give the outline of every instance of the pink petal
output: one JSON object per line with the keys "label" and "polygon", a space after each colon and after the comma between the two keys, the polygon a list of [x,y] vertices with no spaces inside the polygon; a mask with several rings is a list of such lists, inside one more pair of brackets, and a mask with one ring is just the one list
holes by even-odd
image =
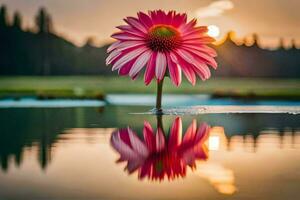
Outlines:
{"label": "pink petal", "polygon": [[150,50],[148,50],[146,51],[139,56],[133,65],[129,73],[130,78],[131,77],[134,77],[146,64],[149,60],[152,53],[151,53],[152,51]]}
{"label": "pink petal", "polygon": [[156,135],[156,152],[162,152],[160,151],[164,150],[165,146],[165,141],[164,134],[161,129],[162,128],[158,127]]}
{"label": "pink petal", "polygon": [[196,77],[195,73],[192,69],[192,66],[186,63],[187,64],[180,64],[182,67],[183,72],[186,77],[190,83],[194,86],[196,83]]}
{"label": "pink petal", "polygon": [[183,139],[183,143],[187,143],[194,142],[196,134],[197,128],[197,124],[195,119],[194,119],[188,128],[185,134]]}
{"label": "pink petal", "polygon": [[198,63],[200,64],[196,63],[195,64],[194,66],[193,64],[194,68],[194,69],[197,74],[203,81],[209,79],[211,75],[210,70],[209,70],[207,65],[206,64]]}
{"label": "pink petal", "polygon": [[132,67],[133,64],[136,60],[136,58],[130,61],[124,65],[118,70],[118,74],[122,76],[127,75],[128,75],[129,72]]}
{"label": "pink petal", "polygon": [[145,37],[146,34],[140,31],[138,31],[131,26],[129,25],[119,25],[121,26],[117,26],[117,28],[125,32],[126,33],[128,33],[142,37]]}
{"label": "pink petal", "polygon": [[200,52],[208,54],[209,56],[216,57],[217,55],[216,51],[212,48],[207,46],[208,45],[190,45],[184,44],[186,45],[182,45],[182,49],[183,48],[187,50],[189,50],[195,53],[196,55],[198,50],[199,52],[200,50]]}
{"label": "pink petal", "polygon": [[130,25],[138,30],[144,32],[142,33],[147,33],[147,30],[143,24],[142,23],[141,24],[139,20],[133,17],[128,17],[125,19],[123,20],[128,23]]}
{"label": "pink petal", "polygon": [[195,33],[194,34],[190,34],[182,37],[183,42],[184,41],[195,40],[201,40],[202,36],[203,37],[205,36],[203,34]]}
{"label": "pink petal", "polygon": [[149,152],[146,146],[138,137],[132,130],[128,128],[128,131],[131,144],[134,151],[140,155],[144,157],[147,157],[149,153]]}
{"label": "pink petal", "polygon": [[191,53],[192,53],[193,57],[201,61],[210,65],[215,69],[216,69],[218,65],[214,58],[210,56],[205,53],[197,51],[197,52],[192,51],[194,50],[188,49],[190,50],[186,50]]}
{"label": "pink petal", "polygon": [[118,69],[122,67],[125,64],[131,60],[135,58],[141,54],[142,53],[146,51],[148,49],[145,47],[142,47],[135,49],[129,52],[123,56],[118,60],[114,64],[112,68],[113,71]]}
{"label": "pink petal", "polygon": [[[193,68],[200,77],[204,80],[209,78],[210,76],[210,71],[205,69],[206,65],[205,66],[205,62],[201,61],[199,57],[199,53],[198,55],[196,55],[188,50],[187,51],[183,49],[179,49],[176,51],[187,63],[188,61],[191,65],[192,63]],[[212,57],[208,56],[205,54],[208,58],[212,59]],[[202,54],[204,53],[199,52]]]}
{"label": "pink petal", "polygon": [[106,59],[106,65],[112,64],[111,63],[112,61],[118,57],[121,53],[121,52],[115,50],[113,51],[112,51]]}
{"label": "pink petal", "polygon": [[175,63],[171,60],[170,54],[168,55],[167,56],[167,63],[169,71],[170,77],[171,80],[174,85],[179,86],[181,82],[182,79],[181,74],[181,69],[179,65]]}
{"label": "pink petal", "polygon": [[153,52],[151,58],[150,56],[150,60],[149,60],[147,65],[146,70],[144,77],[144,81],[147,86],[150,82],[151,82],[155,75],[155,68],[156,68],[155,66],[157,54],[156,52]]}
{"label": "pink petal", "polygon": [[150,16],[153,23],[154,24],[159,24],[160,20],[158,16],[157,17],[157,12],[155,11],[149,11],[149,16]]}
{"label": "pink petal", "polygon": [[108,53],[115,49],[121,42],[122,41],[118,41],[114,42],[108,47],[107,52]]}
{"label": "pink petal", "polygon": [[121,42],[116,48],[117,51],[124,51],[128,49],[130,49],[134,47],[139,47],[145,45],[145,42],[143,41],[123,41],[125,42]]}
{"label": "pink petal", "polygon": [[[193,68],[198,75],[199,75],[202,80],[205,80],[209,78],[211,74],[209,68],[208,70],[208,66],[207,66],[205,61],[199,57],[191,51],[192,54],[194,59],[193,62]],[[187,50],[189,51],[192,49]]]}
{"label": "pink petal", "polygon": [[173,21],[172,25],[177,28],[178,27],[185,23],[186,23],[187,17],[187,15],[185,14],[176,14],[173,19]]}
{"label": "pink petal", "polygon": [[155,150],[155,136],[152,128],[150,124],[148,124],[150,123],[145,121],[144,123],[143,134],[145,142],[149,151],[152,152]]}
{"label": "pink petal", "polygon": [[184,24],[179,27],[179,29],[182,33],[186,32],[190,30],[193,30],[193,27],[196,25],[197,21],[198,20],[194,19],[192,20],[186,24]]}
{"label": "pink petal", "polygon": [[139,168],[140,168],[144,161],[144,158],[138,158],[140,159],[129,160],[127,165],[126,168],[128,170],[129,174],[133,173],[134,172]]}
{"label": "pink petal", "polygon": [[165,74],[166,68],[166,57],[164,53],[159,52],[157,53],[156,62],[156,66],[155,71],[156,77],[158,80],[162,80]]}
{"label": "pink petal", "polygon": [[172,24],[175,13],[175,11],[169,11],[166,17],[166,24]]}
{"label": "pink petal", "polygon": [[168,145],[168,147],[171,151],[176,149],[179,145],[181,143],[182,129],[182,122],[180,117],[177,117],[174,121],[171,127],[170,131],[170,135]]}
{"label": "pink petal", "polygon": [[157,16],[160,20],[161,25],[162,24],[165,24],[166,22],[166,13],[164,11],[160,10],[157,11]]}
{"label": "pink petal", "polygon": [[183,59],[182,60],[181,56],[171,53],[170,54],[171,58],[173,62],[177,63],[181,68],[184,74],[188,80],[192,85],[195,85],[196,81],[196,80],[195,71],[194,73],[193,68],[192,64],[191,64],[187,62]]}
{"label": "pink petal", "polygon": [[208,124],[204,123],[200,125],[197,131],[196,137],[195,140],[196,143],[203,142],[206,140],[209,135],[210,127]]}
{"label": "pink petal", "polygon": [[139,20],[143,23],[146,28],[150,28],[153,24],[151,18],[149,16],[142,12],[139,12],[138,14]]}
{"label": "pink petal", "polygon": [[139,158],[139,154],[138,156],[137,152],[133,151],[133,149],[121,140],[119,131],[117,131],[113,133],[111,137],[111,144],[115,150],[119,152],[121,157],[121,160],[132,160],[137,159]]}
{"label": "pink petal", "polygon": [[129,130],[130,129],[129,127],[124,129],[119,129],[119,131],[120,139],[129,146],[131,147],[129,148],[132,148],[129,137],[128,129]]}
{"label": "pink petal", "polygon": [[152,167],[151,163],[151,160],[149,159],[148,159],[142,164],[144,165],[141,167],[139,176],[141,179],[146,178],[144,177],[148,175],[149,177],[151,173],[151,165]]}
{"label": "pink petal", "polygon": [[123,32],[119,32],[121,33],[116,33],[111,36],[113,38],[119,40],[138,40],[136,41],[144,40],[144,37],[143,37],[129,33]]}
{"label": "pink petal", "polygon": [[183,38],[189,35],[193,34],[204,35],[202,34],[207,33],[208,29],[207,26],[198,26],[200,27],[196,27],[190,30],[188,30],[183,33],[182,32],[182,36]]}
{"label": "pink petal", "polygon": [[193,64],[194,60],[195,60],[193,56],[188,52],[182,49],[178,49],[177,48],[176,53],[187,62]]}

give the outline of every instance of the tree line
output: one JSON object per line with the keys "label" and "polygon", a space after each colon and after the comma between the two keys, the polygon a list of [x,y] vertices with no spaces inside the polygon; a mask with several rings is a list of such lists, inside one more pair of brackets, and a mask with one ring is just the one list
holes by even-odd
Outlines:
{"label": "tree line", "polygon": [[[34,20],[34,27],[23,27],[22,17],[19,12],[15,12],[11,20],[8,19],[6,5],[0,6],[0,75],[35,75],[39,76],[60,75],[116,75],[116,73],[112,73],[110,67],[105,66],[106,50],[107,46],[100,47],[95,47],[89,38],[84,46],[78,47],[62,37],[56,34],[52,17],[45,8],[40,8],[37,13]],[[243,44],[237,46],[232,37],[229,33],[226,40],[220,45],[214,47],[218,53],[217,61],[219,64],[219,69],[213,72],[214,76],[233,77],[255,77],[300,78],[300,51],[293,42],[292,48],[286,49],[281,45],[277,50],[269,50],[260,48],[258,36],[254,36],[254,43],[250,46]]]}
{"label": "tree line", "polygon": [[106,49],[93,46],[90,38],[83,47],[78,47],[55,33],[52,18],[51,16],[45,8],[40,8],[40,9],[35,17],[35,26],[30,28],[23,28],[22,17],[18,11],[13,16],[12,22],[9,21],[7,15],[7,10],[5,6],[1,6],[0,11],[0,75],[76,75],[80,74],[84,75],[89,74],[107,74],[111,73],[110,69],[105,66]]}

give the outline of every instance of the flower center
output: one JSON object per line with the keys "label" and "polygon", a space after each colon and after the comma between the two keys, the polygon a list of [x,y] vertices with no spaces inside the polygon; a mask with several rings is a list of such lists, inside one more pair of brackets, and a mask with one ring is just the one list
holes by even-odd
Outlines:
{"label": "flower center", "polygon": [[168,52],[179,46],[181,43],[181,38],[179,33],[174,27],[166,25],[156,25],[152,27],[151,27],[148,33],[146,40],[148,47],[154,51],[164,52]]}

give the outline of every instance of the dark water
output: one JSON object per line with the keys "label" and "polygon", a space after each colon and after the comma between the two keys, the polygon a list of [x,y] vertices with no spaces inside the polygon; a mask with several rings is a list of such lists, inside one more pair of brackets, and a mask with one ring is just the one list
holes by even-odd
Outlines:
{"label": "dark water", "polygon": [[[0,156],[1,160],[0,177],[0,200],[27,199],[80,199],[84,200],[95,199],[206,199],[300,199],[300,115],[278,114],[206,114],[195,116],[163,116],[162,119],[152,115],[131,115],[127,113],[148,111],[150,107],[132,107],[109,106],[102,108],[34,108],[0,109]],[[151,126],[154,135],[159,128],[166,136],[158,137],[154,136],[155,148],[160,150],[154,152],[149,149],[143,137],[143,130],[148,122]],[[129,129],[131,135],[120,139],[117,134],[123,131],[123,135],[127,135]],[[180,133],[182,129],[182,139],[173,137],[172,134]],[[114,146],[110,143],[113,131],[116,139]],[[186,142],[198,137],[203,137],[199,142]],[[178,148],[170,148],[175,142]],[[117,162],[121,155],[123,161]],[[189,138],[184,135],[189,132]]]}

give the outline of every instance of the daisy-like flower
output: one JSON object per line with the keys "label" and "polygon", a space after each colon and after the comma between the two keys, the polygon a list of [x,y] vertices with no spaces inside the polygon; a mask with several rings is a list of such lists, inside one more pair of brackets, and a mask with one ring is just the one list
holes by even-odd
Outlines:
{"label": "daisy-like flower", "polygon": [[178,13],[174,11],[165,12],[161,10],[150,11],[146,14],[142,12],[137,13],[138,17],[127,17],[124,21],[128,24],[116,27],[121,31],[110,36],[117,40],[108,49],[109,55],[106,60],[107,65],[112,64],[112,70],[118,70],[120,75],[128,75],[134,80],[145,66],[144,82],[147,86],[155,77],[160,82],[168,74],[173,84],[179,87],[182,79],[181,74],[183,73],[191,84],[195,85],[197,75],[203,80],[208,79],[211,75],[208,65],[217,69],[217,64],[214,58],[216,54],[215,50],[207,46],[215,40],[207,35],[207,27],[203,26],[196,27],[196,19],[187,22],[187,15]]}
{"label": "daisy-like flower", "polygon": [[138,136],[138,134],[128,127],[127,129],[120,129],[112,133],[111,140],[111,145],[120,155],[118,162],[127,162],[126,170],[131,174],[137,170],[139,179],[143,179],[146,177],[151,180],[162,180],[165,178],[172,180],[179,177],[185,177],[188,166],[192,169],[196,168],[196,160],[206,160],[208,157],[208,151],[205,142],[207,140],[210,128],[205,122],[198,127],[197,126],[196,120],[193,120],[182,138],[182,121],[180,117],[177,117],[174,121],[170,129],[169,137],[167,138],[159,126],[155,132],[147,121],[144,123],[143,136],[143,141]]}

